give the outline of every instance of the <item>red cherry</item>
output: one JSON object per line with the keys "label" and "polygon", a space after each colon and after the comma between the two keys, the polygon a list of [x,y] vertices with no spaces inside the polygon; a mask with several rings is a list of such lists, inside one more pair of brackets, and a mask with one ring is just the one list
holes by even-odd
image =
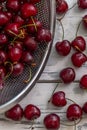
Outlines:
{"label": "red cherry", "polygon": [[86,27],[87,29],[87,15],[85,15],[82,19],[82,20],[84,27]]}
{"label": "red cherry", "polygon": [[68,67],[68,68],[63,69],[60,73],[60,77],[64,83],[72,83],[70,82],[74,81],[75,77],[75,72],[73,68]]}
{"label": "red cherry", "polygon": [[78,50],[79,48],[80,51],[84,51],[86,48],[86,43],[85,39],[81,36],[77,36],[72,42],[71,44],[74,49]]}
{"label": "red cherry", "polygon": [[83,64],[84,63],[87,61],[87,59],[86,55],[82,54],[84,53],[77,52],[73,54],[71,58],[73,65],[77,67],[81,67]]}
{"label": "red cherry", "polygon": [[74,121],[82,117],[82,109],[79,105],[75,104],[72,104],[68,107],[67,112],[67,116],[68,120],[73,121]]}
{"label": "red cherry", "polygon": [[80,80],[80,87],[84,89],[87,89],[87,75],[86,75],[82,76],[82,78]]}
{"label": "red cherry", "polygon": [[24,51],[22,55],[22,62],[25,63],[30,64],[34,61],[33,57],[31,53],[27,51]]}
{"label": "red cherry", "polygon": [[33,51],[35,51],[37,48],[37,43],[33,37],[31,37],[27,36],[24,41],[24,45],[26,46],[28,50]]}
{"label": "red cherry", "polygon": [[70,52],[71,48],[70,42],[66,40],[61,41],[63,42],[57,42],[55,46],[57,53],[63,56],[67,56]]}
{"label": "red cherry", "polygon": [[57,91],[59,92],[55,92],[52,97],[52,104],[56,106],[61,107],[65,106],[67,103],[66,99],[65,98],[65,93],[62,91]]}
{"label": "red cherry", "polygon": [[58,130],[60,127],[60,117],[57,115],[53,113],[48,115],[44,118],[44,124],[47,129]]}
{"label": "red cherry", "polygon": [[26,23],[31,26],[28,26],[29,31],[30,33],[34,33],[38,31],[38,30],[42,28],[42,24],[41,21],[38,20],[34,18],[32,19],[28,19],[30,20]]}
{"label": "red cherry", "polygon": [[15,15],[14,22],[19,24],[21,27],[24,23],[24,19],[22,18],[21,17],[21,16],[17,15],[16,17]]}
{"label": "red cherry", "polygon": [[0,46],[6,45],[8,41],[8,39],[6,35],[4,34],[0,34]]}
{"label": "red cherry", "polygon": [[18,76],[23,73],[24,67],[25,66],[21,63],[17,62],[18,63],[13,64],[13,71],[12,72],[13,76]]}
{"label": "red cherry", "polygon": [[1,77],[0,79],[0,89],[1,91],[4,87],[4,81]]}
{"label": "red cherry", "polygon": [[33,4],[35,4],[41,1],[42,0],[30,0],[29,2]]}
{"label": "red cherry", "polygon": [[79,8],[86,9],[87,9],[87,0],[78,0],[77,3]]}
{"label": "red cherry", "polygon": [[34,5],[29,3],[25,3],[25,5],[24,3],[21,9],[21,11],[23,18],[27,18],[31,16],[35,16],[37,13],[37,9]]}
{"label": "red cherry", "polygon": [[7,54],[2,50],[0,50],[0,65],[4,63],[7,59]]}
{"label": "red cherry", "polygon": [[21,49],[17,47],[14,47],[10,49],[9,52],[9,57],[12,62],[16,62],[19,61],[22,55],[22,50]]}
{"label": "red cherry", "polygon": [[82,108],[82,109],[86,114],[87,112],[87,102],[85,102]]}
{"label": "red cherry", "polygon": [[28,105],[27,105],[24,111],[24,117],[29,120],[31,120],[39,118],[41,114],[40,109],[34,105],[30,104]]}
{"label": "red cherry", "polygon": [[64,0],[56,0],[56,11],[58,14],[61,13],[65,13],[68,9],[68,5],[66,1]]}
{"label": "red cherry", "polygon": [[4,78],[6,74],[6,70],[5,67],[1,66],[0,67],[0,79],[3,79]]}
{"label": "red cherry", "polygon": [[6,7],[12,12],[13,11],[17,12],[18,11],[20,7],[19,0],[7,0]]}
{"label": "red cherry", "polygon": [[0,26],[6,25],[8,23],[9,19],[5,12],[0,11]]}
{"label": "red cherry", "polygon": [[10,119],[17,121],[21,120],[23,116],[23,110],[19,104],[16,105],[12,108],[9,110],[5,112],[5,116]]}
{"label": "red cherry", "polygon": [[40,29],[39,31],[38,29],[37,36],[36,37],[39,42],[43,41],[48,42],[49,42],[53,39],[52,38],[50,31],[47,29]]}

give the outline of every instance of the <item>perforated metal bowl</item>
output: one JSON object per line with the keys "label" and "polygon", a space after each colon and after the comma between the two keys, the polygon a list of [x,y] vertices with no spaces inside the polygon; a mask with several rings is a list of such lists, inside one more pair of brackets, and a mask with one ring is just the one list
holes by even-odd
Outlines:
{"label": "perforated metal bowl", "polygon": [[[5,82],[5,87],[0,92],[0,113],[4,112],[13,106],[17,103],[22,99],[23,99],[26,94],[29,93],[29,92],[35,84],[36,82],[39,78],[46,64],[48,57],[49,56],[52,44],[52,40],[49,44],[43,43],[39,44],[39,46],[34,54],[34,57],[36,62],[36,66],[31,68],[32,70],[32,75],[31,79],[29,83],[25,84],[23,81],[29,77],[29,67],[27,66],[24,71],[22,75],[15,78],[13,77],[8,78]],[[40,2],[36,5],[38,8],[38,12],[39,12],[37,16],[38,19],[42,21],[42,22],[46,28],[50,29],[50,30],[52,34],[52,36],[54,36],[55,20],[55,0],[41,0],[41,2]]]}

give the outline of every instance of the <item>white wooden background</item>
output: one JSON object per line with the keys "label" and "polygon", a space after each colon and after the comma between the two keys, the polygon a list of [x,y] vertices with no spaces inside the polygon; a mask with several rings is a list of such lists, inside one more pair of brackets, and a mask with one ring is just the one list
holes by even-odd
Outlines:
{"label": "white wooden background", "polygon": [[[72,65],[70,57],[73,52],[73,49],[69,56],[65,57],[62,57],[57,54],[55,50],[55,44],[57,41],[61,41],[62,33],[61,27],[59,22],[57,20],[56,23],[56,29],[55,36],[51,53],[47,64],[43,73],[40,78],[38,82],[28,95],[19,103],[22,105],[23,109],[26,105],[31,103],[36,105],[40,108],[42,113],[40,118],[36,120],[33,126],[34,128],[34,130],[46,130],[44,127],[43,123],[43,119],[46,114],[54,112],[61,116],[62,121],[64,118],[65,120],[65,115],[66,107],[62,108],[64,109],[59,109],[53,106],[51,105],[53,104],[48,104],[48,101],[56,84],[59,79],[59,74],[60,70],[66,67],[72,66],[75,69],[76,73],[76,77],[75,81],[79,80],[83,74],[87,74],[87,63],[85,63],[80,69],[76,68]],[[72,41],[75,37],[75,35],[78,24],[81,20],[84,15],[87,14],[87,10],[82,10],[78,9],[77,5],[71,10],[69,10],[62,21],[62,22],[64,26],[65,35],[65,39]],[[65,92],[66,93],[66,97],[71,99],[73,100],[81,106],[82,106],[85,101],[87,101],[87,91],[83,90],[79,88],[79,83],[75,82],[68,85],[66,85],[62,83],[59,84],[56,91],[61,90]],[[32,124],[28,121],[24,119],[20,122],[18,122],[10,121],[4,118],[2,114],[0,117],[0,130],[28,130],[31,125]],[[84,119],[77,125],[77,130],[86,130],[87,128],[87,120],[86,115],[84,115]],[[79,35],[83,35],[87,42],[87,30],[81,25],[78,36]],[[69,125],[68,127],[61,125],[60,130],[74,130],[74,127],[72,126],[70,127]],[[69,7],[72,7],[77,1],[78,0],[67,0]],[[71,102],[68,101],[68,106]],[[57,17],[59,17],[58,15]],[[87,53],[86,51],[85,53]]]}

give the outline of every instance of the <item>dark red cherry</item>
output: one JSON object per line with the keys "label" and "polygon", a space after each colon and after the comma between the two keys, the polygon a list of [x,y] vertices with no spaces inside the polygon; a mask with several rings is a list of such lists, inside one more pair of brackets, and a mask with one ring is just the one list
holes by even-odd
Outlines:
{"label": "dark red cherry", "polygon": [[75,72],[73,68],[67,67],[68,68],[63,68],[65,69],[61,70],[60,75],[60,77],[64,83],[72,83],[70,82],[74,81],[75,77]]}
{"label": "dark red cherry", "polygon": [[22,63],[18,62],[16,63],[14,63],[13,66],[13,71],[12,72],[13,76],[18,76],[22,74],[24,69],[24,65]]}
{"label": "dark red cherry", "polygon": [[6,13],[7,17],[8,15],[9,21],[11,20],[13,16],[12,13],[7,11]]}
{"label": "dark red cherry", "polygon": [[34,59],[31,53],[27,51],[24,51],[22,55],[22,62],[29,64],[31,64],[34,60]]}
{"label": "dark red cherry", "polygon": [[84,89],[87,89],[87,75],[83,75],[80,80],[80,87]]}
{"label": "dark red cherry", "polygon": [[45,116],[44,120],[44,124],[47,129],[50,130],[50,129],[53,130],[58,130],[60,127],[60,117],[57,115],[53,113],[52,114],[48,114],[50,115]]}
{"label": "dark red cherry", "polygon": [[87,9],[87,0],[78,0],[77,3],[79,8],[86,9]]}
{"label": "dark red cherry", "polygon": [[22,50],[21,49],[17,47],[14,47],[10,49],[9,52],[9,57],[12,62],[16,62],[20,60],[22,55]]}
{"label": "dark red cherry", "polygon": [[0,11],[0,26],[6,25],[8,23],[9,19],[5,12]]}
{"label": "dark red cherry", "polygon": [[3,79],[4,78],[6,74],[6,70],[5,67],[1,66],[0,67],[0,79]]}
{"label": "dark red cherry", "polygon": [[26,23],[29,25],[28,28],[30,33],[34,33],[38,31],[38,30],[42,28],[42,24],[41,21],[38,20],[34,18],[32,19],[28,19],[30,20]]}
{"label": "dark red cherry", "polygon": [[72,42],[71,44],[73,48],[77,50],[84,51],[86,48],[86,43],[85,39],[81,36],[77,36]]}
{"label": "dark red cherry", "polygon": [[1,91],[4,87],[4,81],[1,77],[0,79],[0,89]]}
{"label": "dark red cherry", "polygon": [[67,103],[66,99],[65,98],[65,93],[62,91],[57,91],[59,92],[55,92],[52,97],[51,101],[53,105],[60,107],[62,107],[66,105]]}
{"label": "dark red cherry", "polygon": [[30,104],[26,106],[24,110],[24,117],[29,120],[31,120],[39,118],[41,114],[40,109],[36,106],[32,104]]}
{"label": "dark red cherry", "polygon": [[73,121],[74,121],[81,118],[82,116],[82,109],[79,105],[75,104],[72,104],[68,107],[67,112],[67,116],[68,120]]}
{"label": "dark red cherry", "polygon": [[87,15],[85,15],[82,19],[83,24],[86,29],[87,27]]}
{"label": "dark red cherry", "polygon": [[7,0],[6,6],[11,12],[15,11],[16,13],[18,11],[20,7],[19,0]]}
{"label": "dark red cherry", "polygon": [[5,112],[5,116],[10,119],[17,121],[21,120],[23,116],[23,110],[19,104],[16,105],[12,108],[9,110]]}
{"label": "dark red cherry", "polygon": [[28,2],[35,4],[41,1],[42,0],[31,0]]}
{"label": "dark red cherry", "polygon": [[14,22],[19,24],[20,26],[24,24],[24,20],[25,19],[21,18],[21,16],[17,15],[16,17],[15,15]]}
{"label": "dark red cherry", "polygon": [[68,9],[68,5],[66,1],[64,0],[56,0],[56,11],[58,14],[61,13],[65,13]]}
{"label": "dark red cherry", "polygon": [[85,102],[82,108],[82,109],[86,114],[87,112],[87,102]]}
{"label": "dark red cherry", "polygon": [[46,29],[41,28],[43,29],[38,30],[37,35],[36,37],[39,42],[43,41],[48,42],[50,42],[52,40],[52,36],[50,30]]}
{"label": "dark red cherry", "polygon": [[11,23],[7,24],[7,26],[5,28],[6,33],[11,36],[15,36],[19,34],[19,30],[18,27],[19,29],[19,24],[17,23]]}
{"label": "dark red cherry", "polygon": [[15,41],[14,44],[14,46],[22,50],[23,50],[23,42],[19,41]]}
{"label": "dark red cherry", "polygon": [[70,52],[71,48],[70,42],[66,40],[61,41],[63,42],[57,42],[55,46],[57,53],[63,56],[67,56]]}
{"label": "dark red cherry", "polygon": [[8,41],[8,39],[6,35],[4,34],[0,34],[0,46],[6,45]]}
{"label": "dark red cherry", "polygon": [[87,60],[86,54],[85,56],[83,53],[77,52],[73,54],[71,58],[73,65],[77,67],[81,67]]}
{"label": "dark red cherry", "polygon": [[33,51],[35,51],[37,48],[37,43],[33,37],[31,37],[27,36],[24,41],[24,44],[28,50]]}
{"label": "dark red cherry", "polygon": [[31,16],[35,16],[37,13],[37,9],[34,5],[29,3],[25,3],[25,5],[24,3],[21,9],[21,11],[23,18],[29,18]]}
{"label": "dark red cherry", "polygon": [[5,62],[7,59],[7,54],[2,50],[0,50],[0,65],[4,63],[5,63]]}

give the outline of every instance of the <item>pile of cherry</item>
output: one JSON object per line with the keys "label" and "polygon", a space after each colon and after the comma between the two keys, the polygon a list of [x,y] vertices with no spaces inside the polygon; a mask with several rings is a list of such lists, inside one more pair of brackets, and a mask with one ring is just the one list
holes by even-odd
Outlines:
{"label": "pile of cherry", "polygon": [[[80,67],[87,61],[87,57],[84,52],[84,51],[86,48],[86,43],[85,39],[81,36],[76,36],[76,38],[71,42],[67,41],[69,40],[64,40],[60,42],[57,42],[55,46],[56,50],[57,51],[59,55],[66,56],[70,53],[72,47],[75,51],[76,52],[72,55],[71,60],[74,66],[79,67]],[[76,121],[80,120],[82,118],[83,114],[84,113],[82,112],[87,113],[87,102],[84,103],[82,107],[70,99],[67,99],[65,93],[62,91],[55,92],[53,91],[52,95],[49,101],[52,104],[57,107],[63,107],[67,105],[67,101],[69,100],[72,101],[72,104],[68,106],[67,110],[66,111],[66,118],[70,121],[74,121],[74,125],[76,125]],[[6,112],[5,111],[5,115],[6,117],[16,121],[21,120],[23,116],[29,121],[34,120],[40,117],[41,113],[40,109],[36,106],[32,104],[27,105],[23,111],[22,107],[18,104],[12,108]],[[51,113],[51,114],[46,115],[43,122],[46,128],[49,129],[56,130],[60,128],[60,124],[62,124],[59,116],[55,113]],[[65,83],[66,84],[73,82],[75,78],[75,74],[76,76],[74,69],[70,67],[61,70],[60,75],[61,82]],[[22,36],[21,31],[24,35],[26,31],[26,29],[24,28],[22,28],[22,20],[23,22],[24,18],[27,18],[26,7],[25,0],[22,2],[24,3],[21,9],[22,17],[20,16],[15,16],[15,22],[20,21],[21,26],[18,27],[24,30],[18,30],[21,32],[17,33],[19,32],[16,33],[17,37],[14,37],[19,41],[20,37]],[[69,8],[67,2],[64,0],[56,0],[56,12],[59,14],[65,13],[67,12]],[[10,62],[13,62],[13,67],[15,70],[14,66],[19,62],[17,60],[17,63],[14,63],[15,62],[13,54],[14,51],[13,51],[15,47],[20,48],[22,48],[22,44],[19,44],[16,40],[12,40],[15,42],[11,45],[10,43],[10,47],[7,46],[9,51],[10,57]],[[37,32],[36,37],[39,41],[40,40],[50,41],[51,39],[50,33],[48,33],[49,31],[41,29],[40,29],[39,36]],[[32,17],[31,17],[28,22],[28,25],[35,24],[34,26],[27,26],[30,31],[30,32],[34,31],[34,33],[41,27],[39,23],[39,27],[38,27],[37,20],[32,19]],[[23,46],[28,49],[32,49],[28,51],[34,51],[36,47],[36,44],[32,43],[33,44],[33,50],[29,45],[31,44],[28,44],[30,40],[30,36],[26,38],[24,38],[24,41]],[[87,89],[87,75],[84,75],[80,80],[79,84],[81,84],[79,86],[84,89]],[[14,31],[13,27],[12,26],[12,30],[8,31],[9,30],[9,26],[7,23],[5,26],[5,34],[6,32],[5,38],[6,36],[11,37],[9,36],[13,37],[15,32]],[[77,2],[78,8],[85,9],[87,9],[87,1],[85,0],[78,0]],[[87,15],[86,15],[82,18],[82,22],[87,29]],[[11,13],[7,13],[10,19],[12,18]],[[32,13],[36,15],[36,7]],[[29,0],[32,2],[36,2],[40,0],[38,0]],[[9,4],[8,4],[5,6],[9,9],[10,9]],[[43,37],[42,32],[45,33],[46,36]],[[6,42],[4,43],[6,46],[7,42],[7,38],[6,37]],[[18,26],[11,23],[10,25],[14,25],[16,27]],[[16,1],[14,0],[7,0],[11,2],[12,1]],[[22,61],[24,62],[23,59],[27,59],[23,57]],[[24,51],[23,54],[25,57]],[[70,126],[70,124],[67,125]]]}
{"label": "pile of cherry", "polygon": [[37,16],[39,12],[37,7],[38,6],[34,5],[42,0],[4,0],[0,0],[0,88],[1,90],[4,86],[4,80],[11,75],[16,76],[18,76],[22,74],[26,63],[27,64],[30,65],[29,66],[34,63],[34,57],[33,55],[36,50],[37,52],[38,43],[42,42],[40,41],[47,43],[50,41],[51,41],[51,34],[49,30],[45,28],[44,27],[43,23],[38,19],[36,18],[36,14]]}

